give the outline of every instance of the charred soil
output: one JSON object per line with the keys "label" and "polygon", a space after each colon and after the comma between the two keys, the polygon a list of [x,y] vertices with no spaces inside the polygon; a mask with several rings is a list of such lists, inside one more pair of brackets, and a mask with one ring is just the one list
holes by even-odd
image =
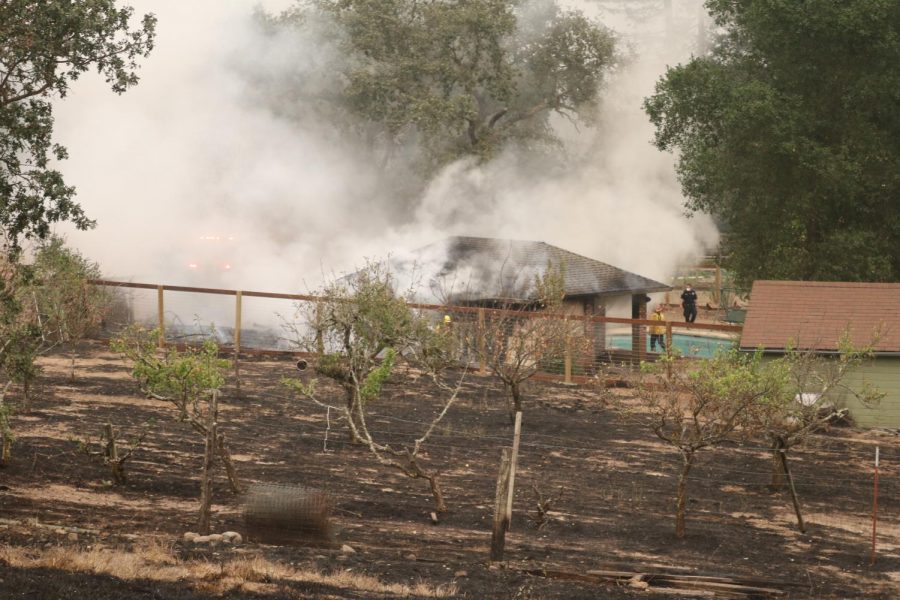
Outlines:
{"label": "charred soil", "polygon": [[[82,347],[72,381],[67,355],[42,359],[45,373],[33,399],[12,418],[16,436],[11,464],[0,472],[0,598],[68,598],[89,594],[92,600],[120,598],[389,598],[400,597],[521,598],[739,597],[727,585],[753,585],[773,589],[772,596],[791,598],[898,597],[900,569],[900,498],[896,481],[900,442],[895,432],[836,428],[790,457],[808,531],[799,533],[788,493],[769,490],[771,456],[761,444],[732,445],[702,452],[690,480],[687,537],[676,540],[672,513],[679,456],[653,436],[630,390],[536,383],[527,390],[512,526],[507,536],[505,562],[488,563],[497,471],[502,447],[511,445],[512,431],[502,388],[492,377],[467,374],[461,395],[426,446],[426,463],[438,468],[448,508],[433,524],[429,485],[378,463],[366,449],[349,441],[345,424],[318,406],[292,396],[279,380],[297,375],[289,359],[241,359],[240,390],[232,379],[222,394],[220,423],[244,482],[298,484],[322,490],[333,499],[333,539],[309,545],[244,544],[210,546],[185,543],[181,535],[196,528],[203,443],[166,403],[142,397],[121,360],[97,343]],[[376,438],[399,446],[419,437],[441,406],[440,390],[402,367],[390,379],[383,398],[370,406],[370,426]],[[105,422],[122,431],[124,444],[152,421],[150,432],[127,465],[128,483],[114,485],[106,468],[79,450],[79,440],[97,439]],[[222,469],[216,472],[213,530],[243,532],[242,497],[230,492]],[[877,561],[872,566],[872,458],[876,443],[881,451]],[[676,574],[684,578],[721,577],[725,589],[691,588],[665,579]],[[536,510],[539,498],[555,498],[541,524]],[[126,556],[142,556],[144,569],[123,567]],[[324,393],[340,403],[341,391],[323,386]]]}

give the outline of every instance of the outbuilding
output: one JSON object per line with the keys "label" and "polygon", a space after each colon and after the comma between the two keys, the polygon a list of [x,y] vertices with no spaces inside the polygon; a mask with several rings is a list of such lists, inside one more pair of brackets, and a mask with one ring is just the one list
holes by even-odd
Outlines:
{"label": "outbuilding", "polygon": [[754,351],[760,348],[767,356],[783,355],[788,347],[804,350],[812,350],[823,356],[838,355],[841,337],[848,335],[853,346],[860,348],[873,344],[874,357],[853,371],[845,382],[851,389],[860,389],[867,382],[886,395],[877,405],[865,406],[849,394],[843,398],[855,423],[867,427],[900,428],[900,283],[817,282],[761,280],[754,282],[740,344],[742,351]]}

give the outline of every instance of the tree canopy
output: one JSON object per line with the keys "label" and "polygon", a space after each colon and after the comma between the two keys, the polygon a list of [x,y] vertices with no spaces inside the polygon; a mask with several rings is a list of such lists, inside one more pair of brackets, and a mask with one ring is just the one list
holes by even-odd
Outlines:
{"label": "tree canopy", "polygon": [[52,222],[70,221],[83,230],[93,224],[74,200],[75,190],[66,184],[60,172],[52,168],[51,161],[66,159],[66,149],[52,142],[53,125],[52,98],[65,96],[71,83],[87,70],[94,69],[104,76],[114,92],[121,93],[137,82],[136,61],[149,53],[153,46],[156,19],[152,14],[145,15],[137,28],[131,28],[132,7],[117,8],[115,0],[94,0],[83,2],[64,0],[2,0],[0,4],[0,225],[9,245],[16,249],[21,238],[47,238]]}
{"label": "tree canopy", "polygon": [[277,31],[314,24],[340,49],[341,60],[334,65],[339,84],[326,87],[335,95],[328,98],[327,105],[359,120],[358,132],[388,156],[406,143],[414,142],[424,147],[425,166],[435,168],[462,156],[490,157],[510,140],[532,148],[556,141],[548,119],[554,113],[579,121],[589,120],[592,106],[596,105],[604,75],[616,61],[614,37],[608,30],[577,11],[561,9],[554,0],[526,3],[510,0],[312,0],[266,23]]}
{"label": "tree canopy", "polygon": [[744,283],[760,278],[817,280],[894,281],[900,279],[900,6],[894,0],[861,0],[856,2],[768,0],[708,0],[707,5],[721,33],[711,53],[667,70],[644,106],[656,128],[655,143],[661,150],[678,150],[678,172],[690,211],[706,211],[720,219],[726,229],[730,264]]}

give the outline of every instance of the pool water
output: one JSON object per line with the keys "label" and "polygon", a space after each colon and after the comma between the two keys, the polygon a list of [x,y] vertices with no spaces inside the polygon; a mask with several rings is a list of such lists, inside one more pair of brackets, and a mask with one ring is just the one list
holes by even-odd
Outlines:
{"label": "pool water", "polygon": [[[683,355],[705,358],[712,358],[718,350],[724,351],[730,349],[734,344],[733,340],[726,338],[711,337],[681,334],[673,334],[673,347]],[[619,349],[631,349],[632,339],[630,334],[615,334],[607,337],[607,347]],[[648,333],[646,349],[650,353],[650,337]],[[659,345],[656,350],[659,351]]]}

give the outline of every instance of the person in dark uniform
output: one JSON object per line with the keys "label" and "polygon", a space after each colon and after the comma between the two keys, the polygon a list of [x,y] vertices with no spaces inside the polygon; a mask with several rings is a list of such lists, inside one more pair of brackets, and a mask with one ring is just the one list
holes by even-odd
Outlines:
{"label": "person in dark uniform", "polygon": [[697,309],[696,305],[697,301],[697,293],[693,290],[691,285],[688,284],[683,292],[682,291],[681,297],[684,316],[686,322],[693,323],[697,316]]}

